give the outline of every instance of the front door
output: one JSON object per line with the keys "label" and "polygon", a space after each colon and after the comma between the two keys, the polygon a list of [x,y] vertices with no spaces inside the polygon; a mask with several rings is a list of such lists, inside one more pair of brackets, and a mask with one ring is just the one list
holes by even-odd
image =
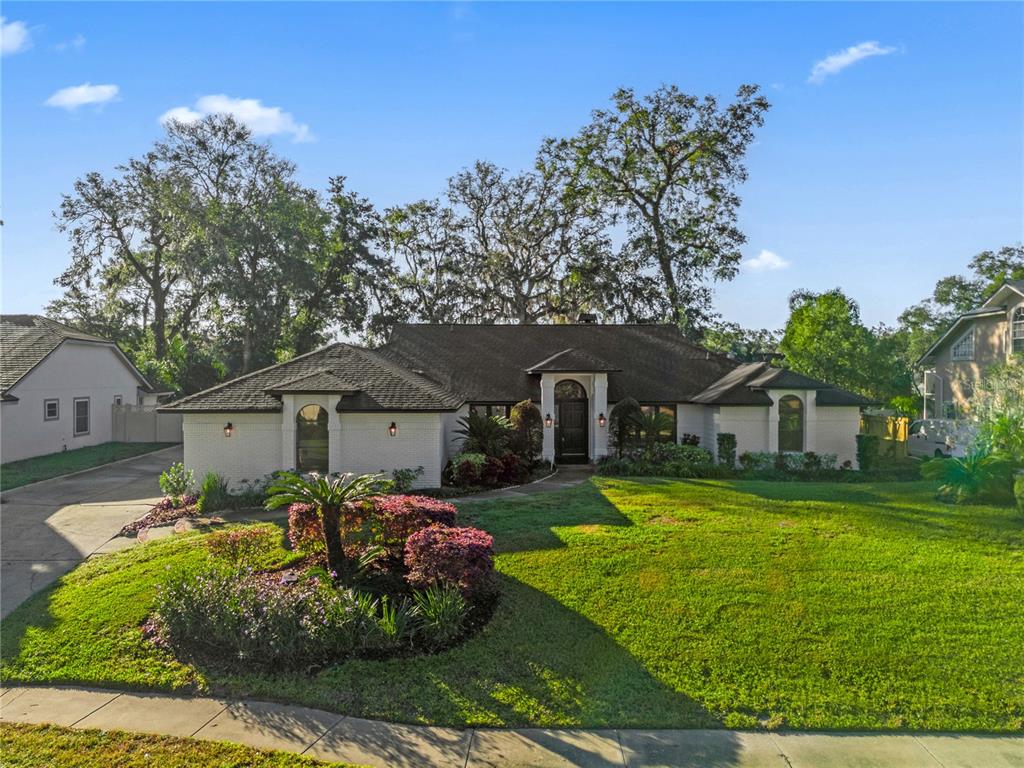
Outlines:
{"label": "front door", "polygon": [[557,404],[558,418],[558,427],[556,439],[556,461],[566,463],[586,463],[588,457],[587,446],[587,400],[563,400]]}

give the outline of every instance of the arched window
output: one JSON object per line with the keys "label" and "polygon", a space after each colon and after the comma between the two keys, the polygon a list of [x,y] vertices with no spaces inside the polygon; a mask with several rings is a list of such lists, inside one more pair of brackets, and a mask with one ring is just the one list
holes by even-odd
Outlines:
{"label": "arched window", "polygon": [[296,470],[301,473],[317,472],[328,473],[329,444],[328,439],[328,415],[326,410],[319,405],[311,404],[303,407],[296,416]]}
{"label": "arched window", "polygon": [[1013,353],[1024,353],[1024,306],[1019,306],[1013,311],[1011,326],[1011,347]]}
{"label": "arched window", "polygon": [[559,382],[555,385],[554,394],[556,400],[560,400],[587,399],[586,391],[580,383],[574,380],[566,379]]}
{"label": "arched window", "polygon": [[802,452],[804,448],[804,419],[803,404],[799,397],[791,395],[781,397],[778,404],[779,414],[779,420],[778,451],[783,452]]}

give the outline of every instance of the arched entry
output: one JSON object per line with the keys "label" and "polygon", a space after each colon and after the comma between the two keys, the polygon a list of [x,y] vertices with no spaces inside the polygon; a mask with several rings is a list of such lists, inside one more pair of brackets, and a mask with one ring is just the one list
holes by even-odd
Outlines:
{"label": "arched entry", "polygon": [[803,404],[799,397],[792,395],[787,395],[780,398],[778,405],[779,416],[778,433],[778,451],[783,452],[802,452],[804,448],[804,411]]}
{"label": "arched entry", "polygon": [[328,412],[319,405],[310,404],[303,407],[296,416],[296,470],[301,473],[317,472],[324,474],[328,472],[329,462]]}
{"label": "arched entry", "polygon": [[588,402],[586,390],[581,383],[571,379],[565,379],[555,384],[554,395],[557,418],[557,424],[555,432],[555,445],[556,461],[562,463],[586,463],[588,459]]}

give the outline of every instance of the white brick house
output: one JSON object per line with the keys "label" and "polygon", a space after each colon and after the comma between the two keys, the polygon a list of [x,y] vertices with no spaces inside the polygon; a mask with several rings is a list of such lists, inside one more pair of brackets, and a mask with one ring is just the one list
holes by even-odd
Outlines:
{"label": "white brick house", "polygon": [[160,410],[184,413],[184,462],[200,476],[212,469],[234,484],[260,478],[276,470],[373,472],[422,467],[419,486],[440,486],[443,467],[459,449],[458,420],[473,408],[506,415],[515,403],[529,399],[536,403],[544,420],[543,457],[555,462],[588,462],[608,454],[608,416],[616,401],[632,396],[646,409],[660,409],[675,423],[665,439],[681,439],[684,434],[698,435],[701,445],[715,453],[718,433],[736,434],[739,451],[812,451],[837,454],[839,461],[855,462],[855,443],[863,397],[764,363],[741,364],[686,341],[673,325],[557,325],[398,325],[386,346],[373,350],[340,342],[171,403]]}

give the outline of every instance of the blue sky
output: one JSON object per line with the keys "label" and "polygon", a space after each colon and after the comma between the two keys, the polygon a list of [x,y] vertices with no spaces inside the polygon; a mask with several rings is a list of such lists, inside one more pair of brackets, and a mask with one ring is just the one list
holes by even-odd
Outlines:
{"label": "blue sky", "polygon": [[692,93],[730,96],[741,82],[760,83],[773,105],[750,156],[741,214],[748,262],[737,279],[716,289],[716,307],[725,319],[756,327],[783,325],[791,290],[841,287],[860,302],[865,321],[892,323],[902,308],[929,294],[936,278],[963,270],[974,252],[1024,240],[1024,4],[923,4],[375,4],[5,3],[2,65],[3,312],[39,312],[58,292],[51,282],[69,260],[66,239],[55,231],[51,213],[77,177],[93,169],[109,174],[116,164],[143,152],[161,134],[160,117],[170,109],[241,108],[281,153],[296,162],[302,181],[322,189],[329,175],[346,175],[350,185],[381,207],[439,195],[448,176],[479,158],[516,170],[529,165],[543,136],[571,134],[621,85],[643,92],[671,82]]}

